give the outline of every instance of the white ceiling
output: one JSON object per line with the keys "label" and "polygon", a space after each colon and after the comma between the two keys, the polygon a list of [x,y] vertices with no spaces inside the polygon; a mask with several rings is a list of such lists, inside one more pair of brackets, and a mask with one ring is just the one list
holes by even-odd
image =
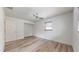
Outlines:
{"label": "white ceiling", "polygon": [[7,8],[4,8],[4,9],[6,16],[9,16],[23,19],[28,20],[32,20],[32,22],[35,18],[34,19],[33,14],[38,13],[38,15],[39,17],[48,18],[52,16],[59,15],[60,14],[69,12],[73,10],[73,8],[71,7],[15,7],[11,10]]}

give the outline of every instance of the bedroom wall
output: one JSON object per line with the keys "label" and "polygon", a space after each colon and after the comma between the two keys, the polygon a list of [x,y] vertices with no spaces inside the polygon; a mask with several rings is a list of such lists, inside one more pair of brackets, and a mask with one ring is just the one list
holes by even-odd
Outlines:
{"label": "bedroom wall", "polygon": [[[8,16],[6,16],[6,21],[11,21],[12,20],[12,22],[15,22],[15,24],[14,25],[16,26],[16,30],[15,30],[15,33],[13,32],[14,35],[16,35],[16,38],[13,37],[13,36],[12,37],[10,33],[12,33],[12,32],[10,32],[10,30],[7,30],[7,35],[6,35],[6,42],[8,42],[8,41],[13,41],[13,40],[22,39],[24,38],[24,23],[27,23],[27,24],[35,24],[32,22],[23,19],[19,19],[19,18],[8,17]],[[11,38],[10,37],[15,39],[9,39],[7,37]],[[13,28],[10,28],[10,29],[13,29]],[[9,24],[9,23],[8,23]],[[10,33],[9,33],[10,32]],[[8,33],[9,33],[9,34]],[[28,34],[27,34],[28,35]]]}
{"label": "bedroom wall", "polygon": [[[72,31],[73,25],[73,23],[72,12],[68,12],[70,13],[67,13],[53,17],[49,18],[51,19],[46,19],[42,21],[39,21],[35,23],[34,27],[33,31],[34,29],[34,35],[38,37],[45,38],[43,39],[51,40],[59,42],[66,44],[67,44],[71,45],[72,43],[72,33],[73,29]],[[52,24],[53,30],[54,31],[47,31],[43,30],[46,28],[45,27],[44,23],[46,22],[50,21],[51,21],[53,25]]]}
{"label": "bedroom wall", "polygon": [[4,13],[3,8],[0,7],[0,52],[4,51],[4,44],[5,38],[4,29],[4,25],[5,17]]}
{"label": "bedroom wall", "polygon": [[72,18],[74,18],[73,23],[74,26],[73,27],[74,31],[72,32],[74,33],[73,38],[73,48],[75,52],[79,52],[79,35],[78,28],[79,16],[79,8],[75,7],[77,8],[74,8],[74,12],[73,13],[74,17]]}

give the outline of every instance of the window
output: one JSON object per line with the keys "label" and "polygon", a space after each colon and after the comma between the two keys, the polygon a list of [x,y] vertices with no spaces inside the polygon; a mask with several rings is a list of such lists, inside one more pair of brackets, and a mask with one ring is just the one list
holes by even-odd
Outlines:
{"label": "window", "polygon": [[78,24],[78,29],[77,29],[79,32],[79,21]]}
{"label": "window", "polygon": [[53,30],[52,26],[52,22],[51,21],[49,22],[45,22],[45,30],[48,31],[52,31]]}

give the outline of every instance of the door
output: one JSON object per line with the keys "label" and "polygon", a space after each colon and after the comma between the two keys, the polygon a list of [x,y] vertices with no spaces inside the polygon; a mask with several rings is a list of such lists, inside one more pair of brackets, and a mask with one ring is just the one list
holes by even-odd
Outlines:
{"label": "door", "polygon": [[24,23],[24,37],[32,36],[32,25],[30,24]]}
{"label": "door", "polygon": [[17,23],[17,39],[23,39],[24,37],[24,21],[23,23],[20,19]]}
{"label": "door", "polygon": [[6,22],[6,42],[16,40],[16,22],[15,21],[10,19],[11,20],[7,19]]}

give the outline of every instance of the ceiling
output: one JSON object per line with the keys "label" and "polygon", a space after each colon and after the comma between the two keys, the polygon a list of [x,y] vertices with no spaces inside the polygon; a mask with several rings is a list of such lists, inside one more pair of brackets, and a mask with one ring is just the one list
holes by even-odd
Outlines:
{"label": "ceiling", "polygon": [[4,8],[5,14],[7,16],[19,18],[32,21],[35,21],[35,17],[32,15],[38,13],[38,16],[44,18],[48,18],[52,16],[54,16],[65,13],[72,11],[74,9],[71,7],[14,7],[10,9],[8,8]]}

